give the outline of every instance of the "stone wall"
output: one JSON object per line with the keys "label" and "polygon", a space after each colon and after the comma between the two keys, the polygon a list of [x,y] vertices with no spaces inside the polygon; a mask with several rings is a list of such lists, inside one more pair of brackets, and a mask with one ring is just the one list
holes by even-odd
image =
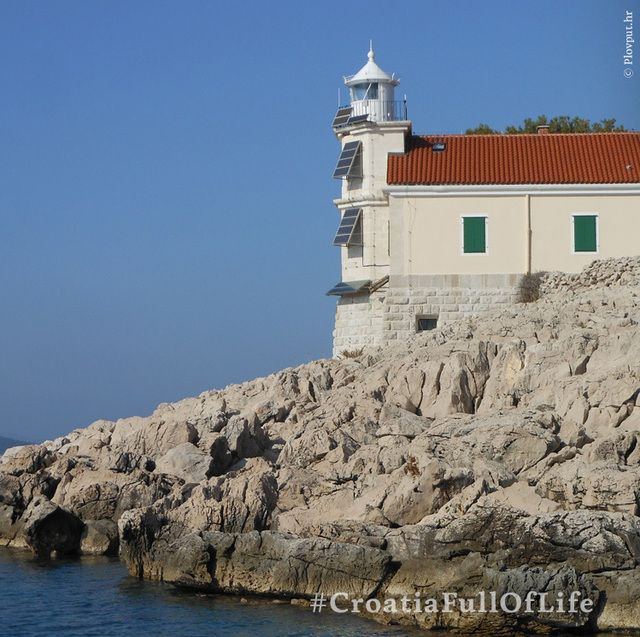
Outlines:
{"label": "stone wall", "polygon": [[438,317],[438,327],[462,317],[489,311],[499,304],[513,303],[517,296],[517,286],[501,288],[395,288],[390,289],[384,305],[384,342],[406,338],[416,333],[418,317]]}
{"label": "stone wall", "polygon": [[387,289],[382,289],[371,294],[362,294],[341,297],[337,304],[335,324],[333,335],[333,356],[339,356],[345,351],[351,351],[366,346],[375,346],[383,344],[383,327],[384,303]]}
{"label": "stone wall", "polygon": [[438,317],[438,327],[462,317],[489,311],[497,305],[516,302],[521,274],[501,275],[434,275],[415,277],[391,277],[389,285],[371,295],[359,295],[342,298],[337,305],[334,335],[334,356],[366,346],[383,345],[416,334],[418,317]]}

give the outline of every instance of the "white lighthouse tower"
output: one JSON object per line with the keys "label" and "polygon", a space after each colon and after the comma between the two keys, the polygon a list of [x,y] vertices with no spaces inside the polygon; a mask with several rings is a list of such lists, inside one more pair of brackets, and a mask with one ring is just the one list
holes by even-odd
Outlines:
{"label": "white lighthouse tower", "polygon": [[372,44],[370,44],[367,63],[354,75],[344,78],[345,85],[349,88],[351,101],[352,116],[359,116],[368,115],[368,120],[374,122],[401,120],[406,119],[405,104],[395,102],[395,87],[399,84],[399,80],[383,71],[376,63]]}
{"label": "white lighthouse tower", "polygon": [[405,149],[405,138],[411,130],[411,122],[407,120],[406,102],[395,100],[395,89],[399,83],[398,79],[382,70],[376,62],[373,49],[370,45],[367,62],[357,73],[343,79],[350,92],[350,105],[339,108],[333,121],[333,130],[341,145],[341,152],[333,176],[341,181],[341,196],[333,201],[340,213],[340,221],[333,243],[341,249],[341,279],[327,294],[338,296],[334,334],[334,354],[382,342],[384,302],[388,290],[390,265],[389,220],[389,202],[386,190],[387,162],[389,153],[403,153]]}

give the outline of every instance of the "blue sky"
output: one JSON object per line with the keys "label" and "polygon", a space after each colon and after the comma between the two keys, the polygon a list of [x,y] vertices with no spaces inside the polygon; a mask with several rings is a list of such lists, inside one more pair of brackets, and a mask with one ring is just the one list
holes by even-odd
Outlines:
{"label": "blue sky", "polygon": [[155,405],[329,355],[335,300],[323,295],[339,278],[339,255],[331,243],[338,216],[332,202],[340,187],[331,177],[338,147],[330,129],[342,75],[354,73],[365,61],[369,38],[373,38],[379,65],[399,75],[416,132],[459,132],[482,121],[498,128],[541,113],[578,115],[594,120],[613,116],[629,128],[640,129],[640,77],[623,77],[624,14],[632,9],[640,25],[640,2],[611,0],[440,2],[425,0],[348,2],[76,1],[36,2],[0,1],[0,220],[0,339],[0,435],[36,440],[60,434],[97,419],[149,413]]}

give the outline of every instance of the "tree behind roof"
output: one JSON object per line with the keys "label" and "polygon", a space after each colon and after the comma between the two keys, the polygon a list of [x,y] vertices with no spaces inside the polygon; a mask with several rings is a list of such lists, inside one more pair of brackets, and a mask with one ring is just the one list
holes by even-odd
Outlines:
{"label": "tree behind roof", "polygon": [[536,133],[539,126],[548,126],[551,133],[577,133],[600,132],[622,132],[626,130],[623,125],[616,125],[616,120],[613,118],[591,123],[590,120],[578,117],[562,116],[557,116],[550,119],[545,115],[541,115],[536,118],[526,118],[522,124],[517,126],[515,125],[507,126],[505,130],[501,131],[494,129],[486,123],[482,123],[474,128],[467,129],[466,134],[497,134],[503,132],[510,134],[519,134]]}

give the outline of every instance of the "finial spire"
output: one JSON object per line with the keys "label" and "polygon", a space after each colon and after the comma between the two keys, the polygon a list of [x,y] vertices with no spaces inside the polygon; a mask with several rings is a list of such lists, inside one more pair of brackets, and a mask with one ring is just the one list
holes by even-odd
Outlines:
{"label": "finial spire", "polygon": [[368,59],[373,61],[374,59],[374,53],[372,39],[370,39],[370,46],[368,54]]}

